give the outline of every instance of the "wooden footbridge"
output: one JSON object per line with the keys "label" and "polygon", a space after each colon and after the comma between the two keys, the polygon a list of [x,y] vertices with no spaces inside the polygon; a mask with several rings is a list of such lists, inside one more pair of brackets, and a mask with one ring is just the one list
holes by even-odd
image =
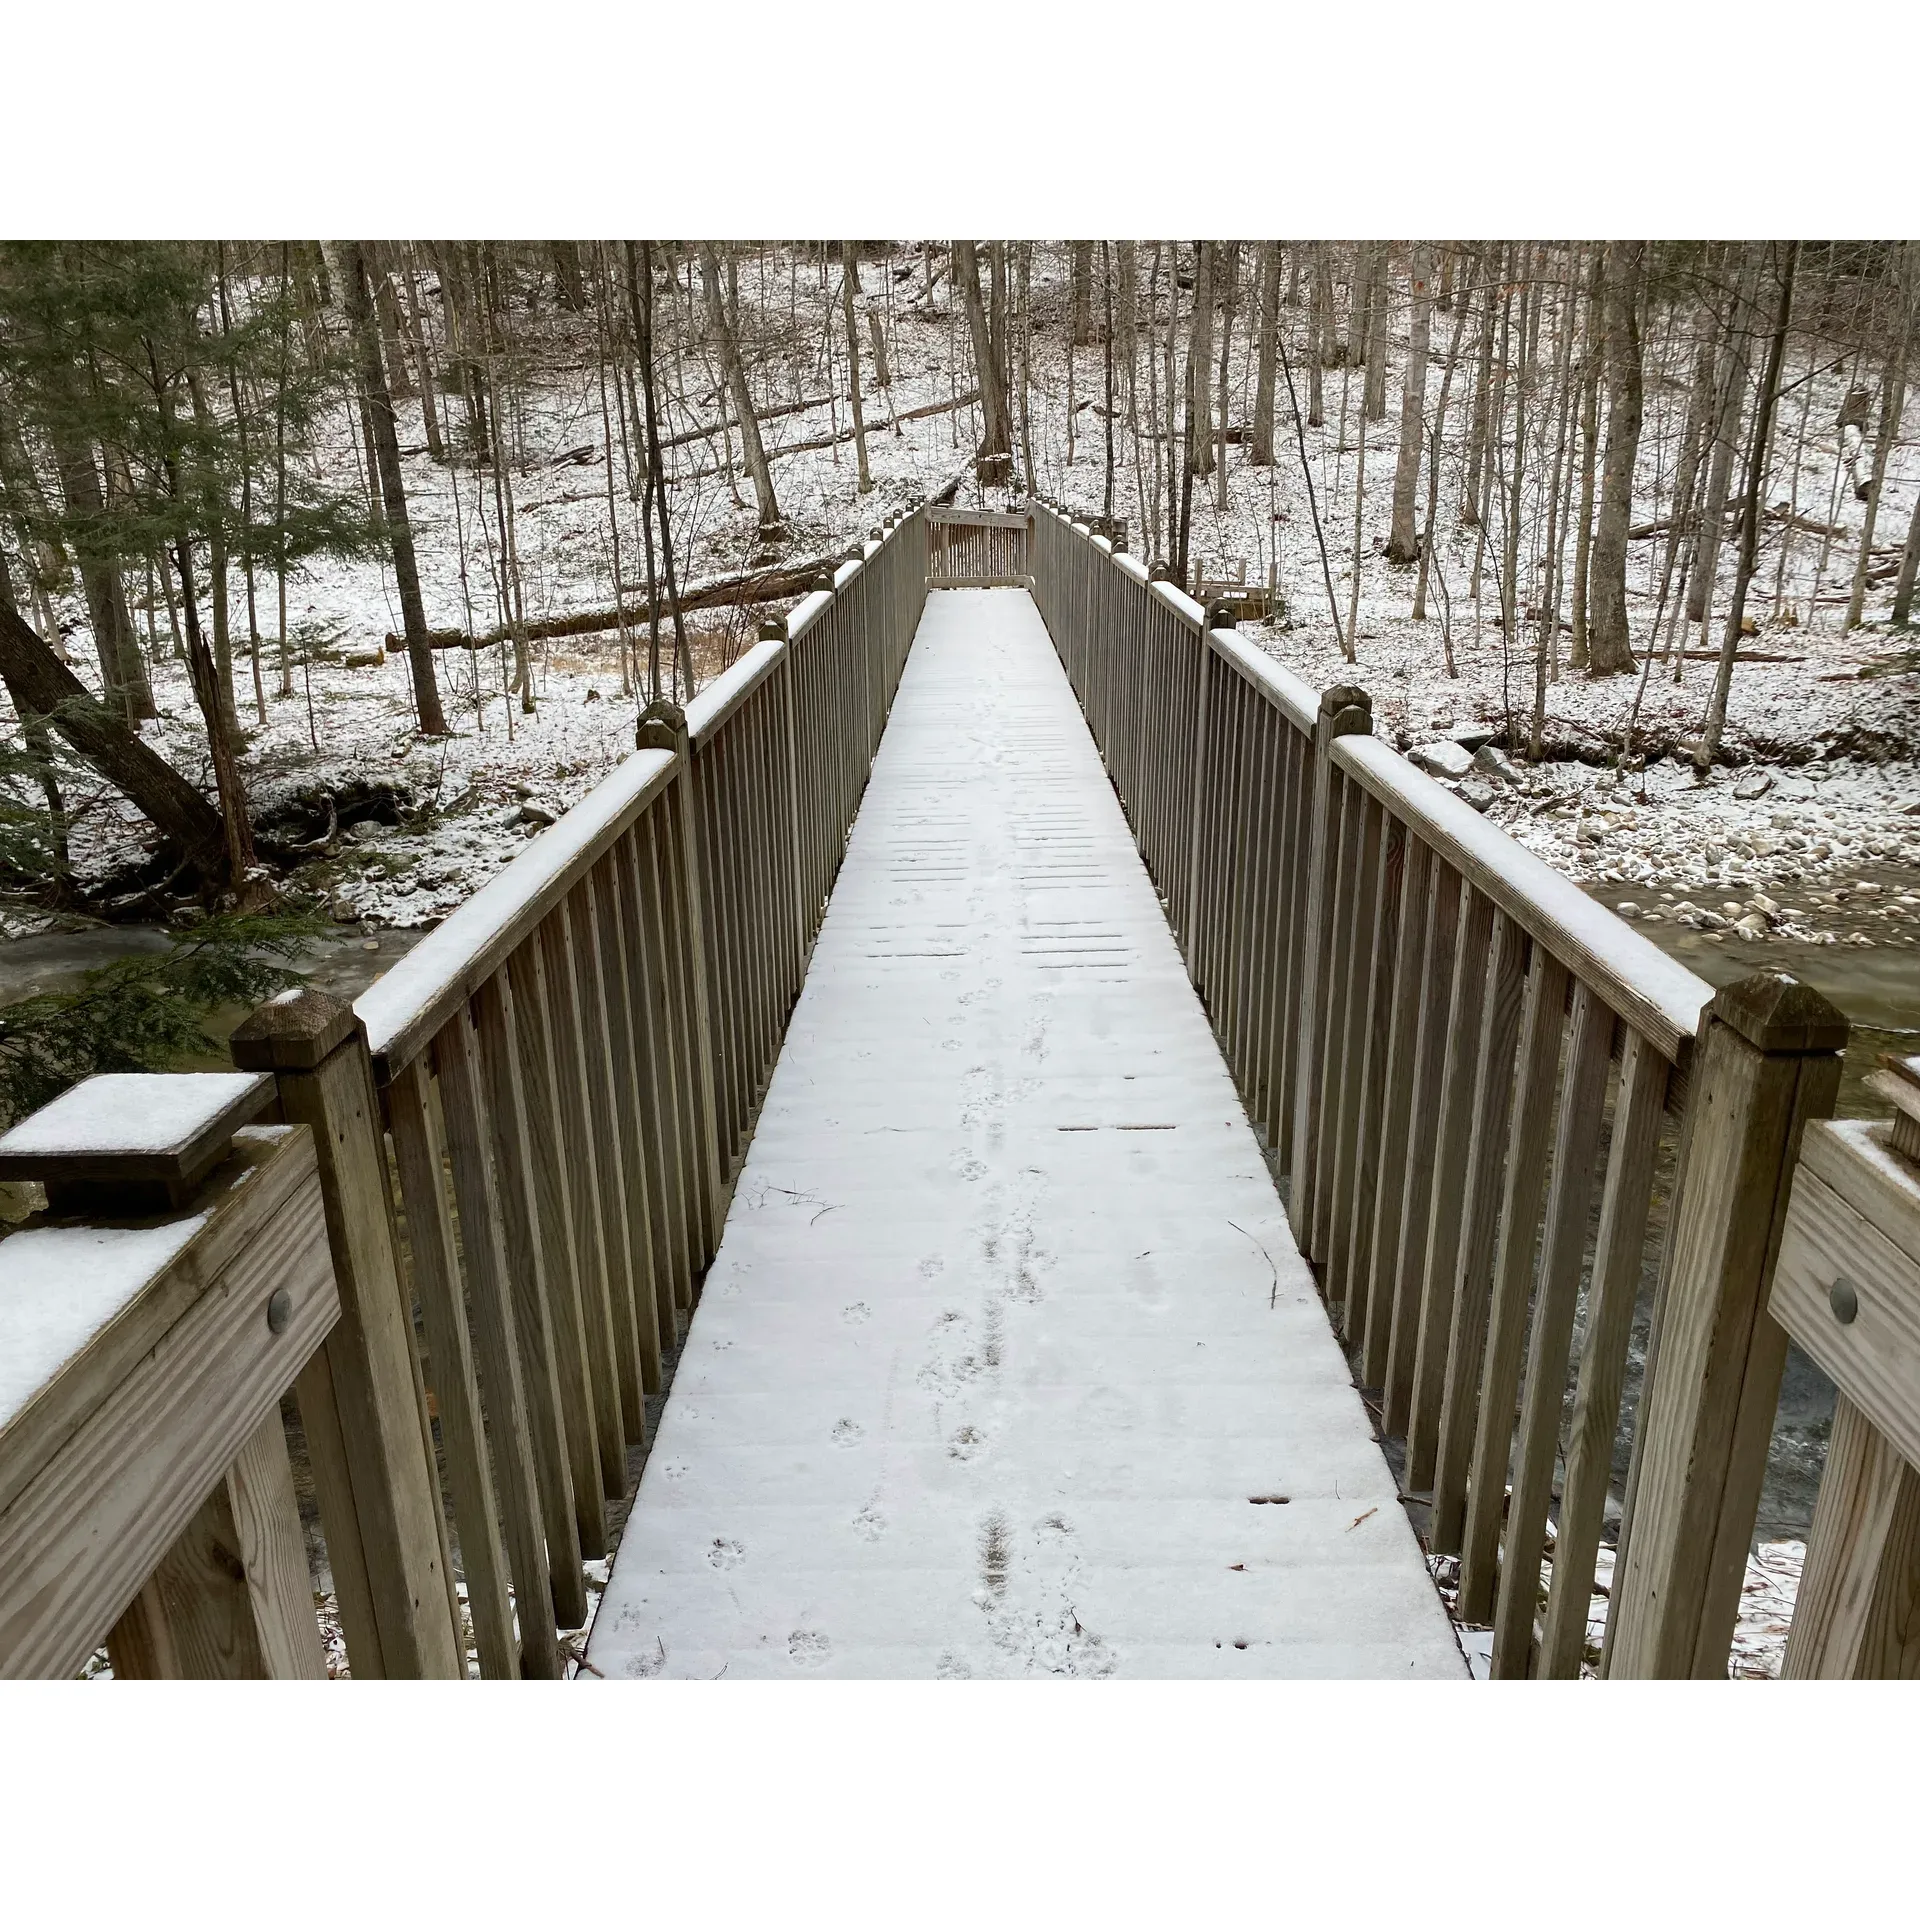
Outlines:
{"label": "wooden footbridge", "polygon": [[[1081,1676],[1464,1676],[1436,1569],[1505,1677],[1724,1674],[1786,1347],[1785,1319],[1845,1389],[1788,1663],[1795,1672],[1909,1672],[1915,1655],[1920,1182],[1887,1128],[1828,1128],[1846,1026],[1815,994],[1776,974],[1714,993],[1373,736],[1364,693],[1307,687],[1170,584],[1039,502],[1025,515],[919,511],[887,526],[686,710],[650,708],[626,763],[350,1007],[302,990],[260,1008],[234,1036],[232,1075],[102,1077],[0,1140],[0,1176],[46,1183],[47,1212],[0,1244],[0,1674],[75,1673],[103,1643],[119,1676],[297,1676],[325,1672],[288,1444],[290,1412],[355,1677]],[[1628,1391],[1633,1324],[1652,1312],[1644,1377]],[[1613,1550],[1603,1637],[1590,1628],[1604,1546]]]}

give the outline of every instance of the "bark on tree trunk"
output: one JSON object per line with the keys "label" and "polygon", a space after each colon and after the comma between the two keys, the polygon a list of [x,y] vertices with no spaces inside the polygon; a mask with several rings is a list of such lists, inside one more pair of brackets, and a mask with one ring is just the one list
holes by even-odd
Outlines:
{"label": "bark on tree trunk", "polygon": [[1420,545],[1415,526],[1416,501],[1424,439],[1424,408],[1429,349],[1433,260],[1431,246],[1415,244],[1409,270],[1410,336],[1403,386],[1400,437],[1393,487],[1391,522],[1385,557],[1394,564],[1407,565],[1417,562]]}
{"label": "bark on tree trunk", "polygon": [[435,676],[409,518],[392,401],[387,388],[362,242],[340,242],[345,305],[359,355],[361,394],[371,421],[373,446],[402,615],[415,701],[421,732],[432,737],[449,733]]}
{"label": "bark on tree trunk", "polygon": [[1718,357],[1719,367],[1712,447],[1709,463],[1705,503],[1695,545],[1696,562],[1686,604],[1687,620],[1699,624],[1709,619],[1725,525],[1725,514],[1745,397],[1751,285],[1751,268],[1742,269],[1731,297],[1725,345]]}
{"label": "bark on tree trunk", "polygon": [[1758,531],[1762,518],[1761,500],[1792,301],[1799,246],[1790,242],[1781,272],[1777,309],[1749,445],[1741,539],[1736,575],[1712,693],[1696,757],[1697,774],[1703,779],[1715,756],[1724,726],[1734,664],[1744,619],[1747,596],[1757,560]]}
{"label": "bark on tree trunk", "polygon": [[1273,446],[1277,337],[1280,296],[1280,245],[1276,242],[1264,243],[1257,355],[1256,399],[1251,430],[1250,464],[1267,467],[1275,463]]}
{"label": "bark on tree trunk", "polygon": [[961,290],[981,398],[983,435],[976,457],[976,476],[983,485],[1006,486],[1012,479],[1011,436],[1006,397],[990,334],[979,280],[977,244],[971,240],[952,241],[954,272]]}
{"label": "bark on tree trunk", "polygon": [[1384,420],[1391,290],[1388,267],[1389,249],[1385,243],[1376,243],[1370,282],[1364,399],[1364,418],[1369,421]]}
{"label": "bark on tree trunk", "polygon": [[1093,243],[1089,241],[1071,242],[1071,314],[1072,344],[1077,347],[1091,344],[1093,338],[1092,325],[1092,265]]}
{"label": "bark on tree trunk", "polygon": [[1859,626],[1863,622],[1868,571],[1871,566],[1874,534],[1887,466],[1902,423],[1906,390],[1908,354],[1914,317],[1914,289],[1912,283],[1912,243],[1902,243],[1899,277],[1902,317],[1897,344],[1883,376],[1881,409],[1867,491],[1856,566],[1843,630]]}
{"label": "bark on tree trunk", "polygon": [[841,298],[847,339],[850,397],[857,462],[857,491],[863,495],[873,489],[869,467],[861,390],[859,332],[854,297],[856,274],[856,243],[843,240]]}
{"label": "bark on tree trunk", "polygon": [[1212,472],[1214,460],[1211,426],[1212,322],[1214,245],[1210,241],[1196,243],[1193,311],[1190,323],[1186,384],[1188,417],[1187,432],[1188,473],[1203,476]]}
{"label": "bark on tree trunk", "polygon": [[1590,564],[1589,672],[1596,676],[1633,671],[1634,662],[1629,637],[1625,575],[1634,468],[1643,416],[1641,349],[1638,308],[1645,242],[1610,242],[1605,256],[1606,324],[1605,359],[1608,387],[1608,422],[1601,491]]}
{"label": "bark on tree trunk", "polygon": [[182,858],[212,886],[224,885],[229,873],[225,831],[219,811],[109,707],[97,702],[79,678],[11,607],[0,605],[0,673],[15,696],[40,714],[98,774],[126,796],[176,846]]}
{"label": "bark on tree trunk", "polygon": [[106,503],[90,450],[69,443],[58,448],[58,472],[65,503],[79,530],[76,553],[107,699],[135,722],[156,717],[157,710],[116,561],[104,549],[108,543]]}
{"label": "bark on tree trunk", "polygon": [[699,247],[702,279],[709,324],[716,342],[740,432],[744,457],[754,486],[759,516],[758,536],[764,544],[783,540],[785,532],[736,336],[725,309],[720,265],[712,242],[702,241]]}

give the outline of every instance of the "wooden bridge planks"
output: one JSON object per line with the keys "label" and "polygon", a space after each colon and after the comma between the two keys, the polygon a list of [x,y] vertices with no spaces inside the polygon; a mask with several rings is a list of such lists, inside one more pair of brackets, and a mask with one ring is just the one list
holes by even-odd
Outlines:
{"label": "wooden bridge planks", "polygon": [[926,614],[594,1630],[588,1658],[606,1676],[1462,1674],[1460,1656],[1216,1045],[1041,623],[1024,593],[936,594]]}

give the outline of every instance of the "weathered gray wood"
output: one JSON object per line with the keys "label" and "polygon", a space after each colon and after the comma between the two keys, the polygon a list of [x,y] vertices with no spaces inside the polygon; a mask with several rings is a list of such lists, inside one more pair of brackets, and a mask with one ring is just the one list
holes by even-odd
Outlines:
{"label": "weathered gray wood", "polygon": [[648,1177],[646,1137],[641,1110],[645,1068],[636,1055],[634,978],[619,889],[620,854],[617,850],[596,866],[591,877],[600,976],[607,1016],[607,1066],[611,1107],[617,1115],[631,1284],[625,1339],[631,1344],[622,1369],[623,1418],[630,1444],[639,1444],[645,1432],[644,1395],[659,1388],[662,1357],[655,1294],[655,1214],[660,1210]]}
{"label": "weathered gray wood", "polygon": [[488,1452],[476,1365],[442,1170],[442,1144],[430,1100],[426,1063],[418,1059],[403,1066],[389,1087],[388,1108],[404,1206],[413,1277],[428,1341],[428,1365],[435,1391],[476,1648],[483,1678],[516,1678],[519,1667],[497,1503]]}
{"label": "weathered gray wood", "polygon": [[1447,1378],[1447,1357],[1469,1163],[1477,1133],[1476,1091],[1491,974],[1488,958],[1495,918],[1490,901],[1462,883],[1446,1016],[1436,1037],[1444,1049],[1433,1137],[1436,1143],[1425,1219],[1408,1222],[1421,1228],[1417,1237],[1403,1228],[1403,1262],[1414,1252],[1420,1260],[1420,1297],[1407,1428],[1406,1479],[1410,1489],[1430,1489]]}
{"label": "weathered gray wood", "polygon": [[[579,1323],[565,1298],[556,1303],[530,1179],[533,1158],[528,1093],[520,1076],[519,1008],[505,973],[484,985],[473,1007],[479,1060],[484,1076],[494,1201],[502,1233],[503,1267],[546,1540],[556,1619],[561,1626],[578,1627],[585,1618],[585,1589],[580,1563],[583,1552],[604,1545],[604,1512]],[[524,1010],[530,1028],[538,1017],[531,1006]],[[444,1091],[448,1071],[440,1065]]]}
{"label": "weathered gray wood", "polygon": [[[338,1321],[340,1310],[311,1135],[301,1127],[262,1136],[268,1152],[250,1163],[244,1153],[212,1177],[224,1190],[194,1198],[239,1228],[220,1237],[231,1255],[216,1271],[201,1270],[201,1285],[130,1367],[110,1350],[116,1377],[110,1394],[77,1396],[88,1409],[0,1512],[0,1677],[62,1677],[74,1673],[120,1619],[169,1549],[269,1415],[277,1424],[279,1399]],[[269,1320],[268,1299],[284,1291],[286,1315]],[[64,1372],[87,1369],[85,1351]],[[164,1270],[150,1285],[167,1289]],[[269,1155],[284,1163],[276,1179]]]}
{"label": "weathered gray wood", "polygon": [[[313,1126],[341,1306],[341,1322],[329,1340],[329,1367],[379,1634],[378,1649],[349,1649],[350,1662],[392,1678],[465,1676],[457,1620],[451,1611],[443,1513],[430,1443],[410,1302],[401,1277],[381,1118],[363,1026],[352,1010],[311,988],[265,1003],[236,1030],[229,1044],[237,1066],[275,1073],[285,1117]],[[357,1523],[349,1514],[322,1511],[329,1534]]]}
{"label": "weathered gray wood", "polygon": [[1669,1061],[1685,1067],[1697,1024],[1710,993],[1708,985],[1440,785],[1401,758],[1385,741],[1348,739],[1331,749],[1336,764],[1381,800],[1535,940],[1602,997],[1621,1018],[1659,1046]]}
{"label": "weathered gray wood", "polygon": [[[1771,1314],[1876,1427],[1910,1460],[1920,1460],[1920,1170],[1890,1150],[1888,1122],[1817,1123],[1807,1129],[1770,1299]],[[1843,1281],[1851,1292],[1852,1317],[1843,1321],[1833,1309],[1834,1288]]]}
{"label": "weathered gray wood", "polygon": [[1782,1678],[1920,1679],[1920,1474],[1844,1392],[1839,1395],[1782,1670]]}
{"label": "weathered gray wood", "polygon": [[1624,1036],[1611,1139],[1588,1297],[1586,1329],[1571,1419],[1546,1622],[1536,1668],[1542,1678],[1576,1679],[1582,1666],[1591,1591],[1608,1494],[1662,1118],[1666,1104],[1669,1066],[1653,1044],[1630,1030]]}
{"label": "weathered gray wood", "polygon": [[[528,1678],[560,1678],[553,1580],[534,1461],[534,1445],[515,1334],[490,1147],[491,1127],[472,1022],[464,1009],[432,1040],[459,1224],[460,1246],[469,1285],[469,1304],[497,1490],[519,1624],[521,1672]],[[554,1552],[576,1549],[569,1501],[563,1508],[565,1527]]]}
{"label": "weathered gray wood", "polygon": [[1294,1106],[1291,1139],[1291,1184],[1288,1210],[1298,1235],[1314,1213],[1315,1162],[1321,1131],[1321,1029],[1333,919],[1333,900],[1339,839],[1332,803],[1330,744],[1337,736],[1368,731],[1372,725],[1369,698],[1359,688],[1337,687],[1325,690],[1313,737],[1308,808],[1307,895],[1300,930],[1300,967],[1295,991]]}
{"label": "weathered gray wood", "polygon": [[1390,1357],[1397,1318],[1401,1217],[1412,1180],[1411,1162],[1419,1151],[1412,1134],[1417,1102],[1421,1001],[1429,967],[1428,932],[1434,909],[1434,863],[1423,841],[1408,837],[1401,887],[1401,917],[1393,952],[1385,1063],[1379,1098],[1380,1116],[1372,1222],[1367,1255],[1366,1308],[1362,1331],[1361,1377],[1383,1387],[1382,1412],[1391,1432],[1399,1430],[1391,1415]]}
{"label": "weathered gray wood", "polygon": [[1489,975],[1480,1024],[1458,1240],[1447,1311],[1446,1359],[1434,1466],[1431,1551],[1456,1553],[1460,1546],[1469,1451],[1476,1419],[1492,1273],[1502,1216],[1509,1143],[1514,1137],[1514,1060],[1525,997],[1527,941],[1515,923],[1495,913]]}
{"label": "weathered gray wood", "polygon": [[[1536,1250],[1545,1203],[1568,976],[1558,963],[1536,946],[1529,971],[1509,1148],[1501,1199],[1499,1236],[1488,1289],[1471,1291],[1456,1298],[1456,1351],[1473,1356],[1472,1374],[1459,1377],[1461,1426],[1454,1429],[1443,1411],[1442,1467],[1456,1433],[1470,1441],[1458,1606],[1462,1619],[1489,1620]],[[1441,1533],[1441,1496],[1436,1482],[1435,1533]],[[1475,1339],[1474,1318],[1483,1322]]]}
{"label": "weathered gray wood", "polygon": [[170,1680],[184,1677],[157,1579],[149,1578],[107,1635],[108,1658],[116,1680]]}
{"label": "weathered gray wood", "polygon": [[[1539,1561],[1542,1555],[1559,1441],[1572,1333],[1601,1134],[1615,1017],[1582,982],[1575,984],[1538,1282],[1529,1334],[1517,1461],[1502,1546],[1492,1671],[1495,1678],[1526,1678],[1534,1652]],[[1492,1445],[1476,1445],[1476,1458],[1497,1458],[1504,1472],[1507,1450],[1499,1442],[1501,1400],[1494,1384],[1483,1393],[1482,1423]],[[1470,1509],[1467,1534],[1472,1548],[1481,1514]]]}
{"label": "weathered gray wood", "polygon": [[1672,1224],[1656,1311],[1607,1635],[1605,1671],[1618,1677],[1724,1677],[1785,1355],[1786,1334],[1764,1309],[1782,1229],[1791,1174],[1805,1122],[1832,1112],[1847,1024],[1818,994],[1783,975],[1757,974],[1716,993],[1693,1064]]}
{"label": "weathered gray wood", "polygon": [[326,1679],[326,1670],[284,1432],[276,1405],[249,1436],[222,1478],[161,1561],[153,1579],[168,1622],[180,1677],[190,1679]]}

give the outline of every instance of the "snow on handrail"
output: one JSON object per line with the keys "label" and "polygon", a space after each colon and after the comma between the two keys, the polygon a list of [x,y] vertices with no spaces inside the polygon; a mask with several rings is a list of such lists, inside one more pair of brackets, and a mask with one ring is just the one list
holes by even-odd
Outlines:
{"label": "snow on handrail", "polygon": [[1230,629],[1214,629],[1211,635],[1212,644],[1242,675],[1261,689],[1300,731],[1311,733],[1317,720],[1321,696],[1316,689]]}
{"label": "snow on handrail", "polygon": [[1538,940],[1671,1062],[1684,1062],[1714,988],[1707,983],[1395,751],[1387,741],[1368,735],[1348,735],[1333,741],[1332,758],[1452,864],[1512,920]]}
{"label": "snow on handrail", "polygon": [[444,1023],[501,965],[554,906],[566,896],[599,857],[665,789],[677,762],[673,753],[649,748],[634,753],[353,1002],[366,1028],[370,1050],[389,1076],[417,1055]]}
{"label": "snow on handrail", "polygon": [[697,746],[718,729],[772,671],[787,652],[788,642],[769,640],[756,643],[732,666],[705,688],[686,706],[685,715],[690,737]]}

